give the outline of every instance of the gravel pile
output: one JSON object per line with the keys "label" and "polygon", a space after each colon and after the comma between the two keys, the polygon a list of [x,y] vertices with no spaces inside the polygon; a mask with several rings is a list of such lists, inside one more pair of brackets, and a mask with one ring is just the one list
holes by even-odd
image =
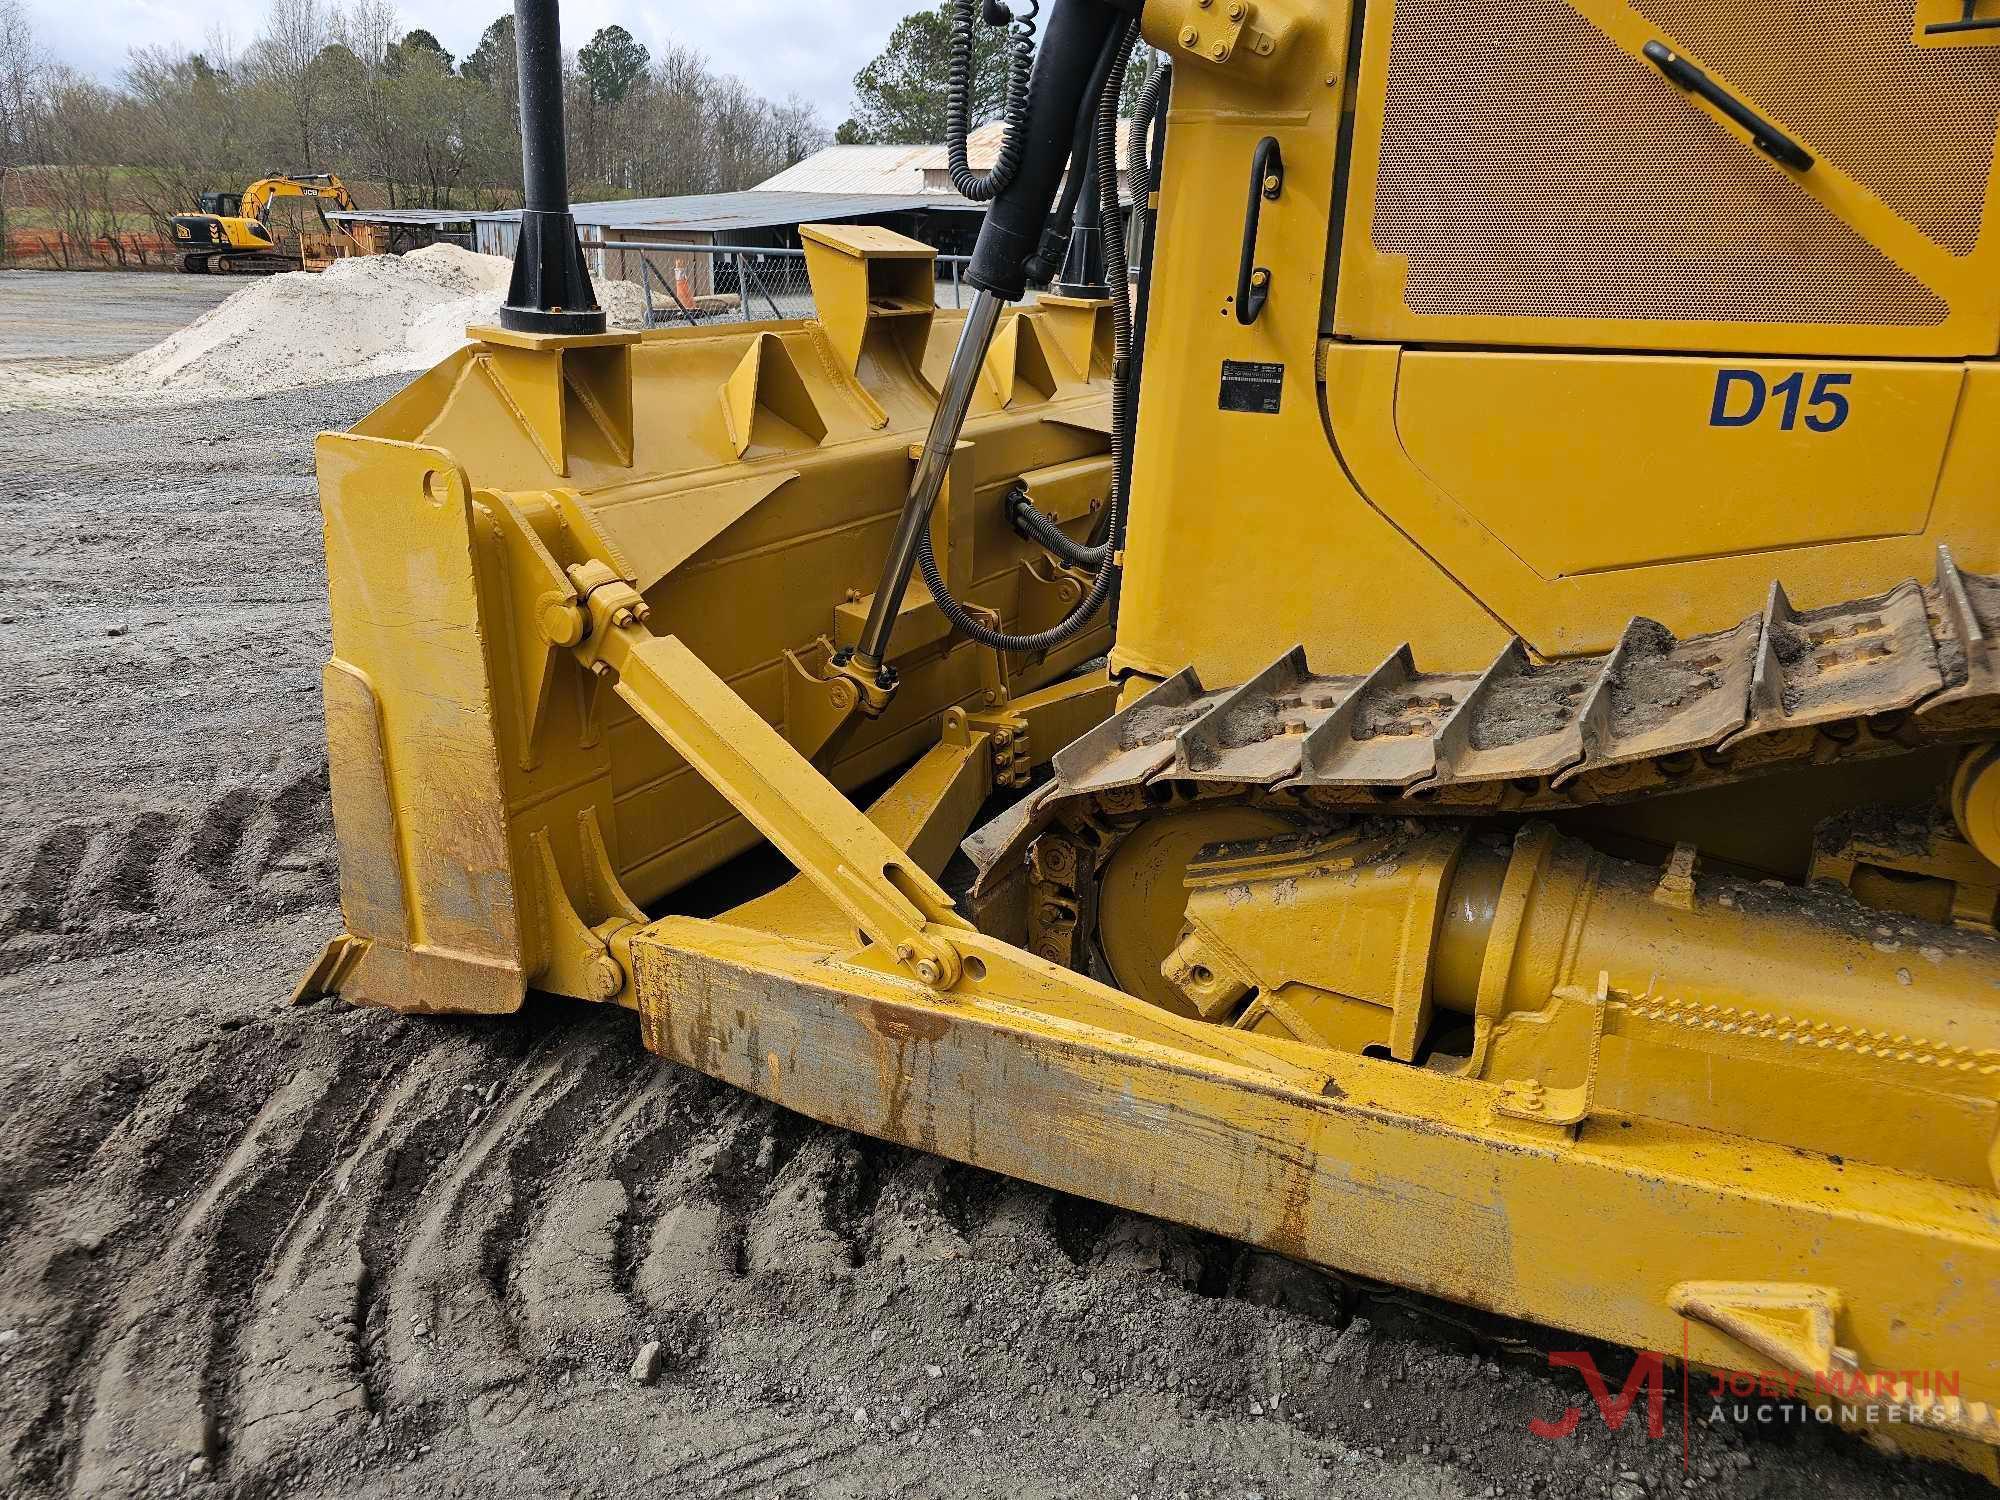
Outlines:
{"label": "gravel pile", "polygon": [[[442,243],[405,255],[342,259],[322,273],[290,272],[255,281],[157,345],[108,368],[25,371],[0,398],[0,408],[186,406],[374,376],[422,371],[440,362],[466,342],[466,327],[495,320],[508,287],[512,262]],[[607,281],[596,289],[614,327],[643,326],[643,293],[631,282]]]}

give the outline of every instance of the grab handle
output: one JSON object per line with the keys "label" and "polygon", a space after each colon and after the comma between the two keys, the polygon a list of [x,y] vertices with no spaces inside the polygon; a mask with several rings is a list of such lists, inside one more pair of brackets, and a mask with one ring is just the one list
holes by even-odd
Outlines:
{"label": "grab handle", "polygon": [[1644,44],[1643,53],[1674,84],[1704,100],[1748,132],[1755,147],[1783,165],[1802,171],[1810,170],[1816,160],[1809,152],[1711,79],[1705,72],[1657,39]]}
{"label": "grab handle", "polygon": [[1933,23],[1925,26],[1922,35],[1927,36],[1938,36],[2000,29],[2000,16],[1980,18],[1976,15],[1977,0],[1962,0],[1961,16],[1957,19]]}
{"label": "grab handle", "polygon": [[1255,265],[1257,240],[1262,204],[1265,200],[1275,200],[1283,188],[1283,163],[1278,141],[1268,136],[1260,140],[1254,152],[1235,294],[1236,319],[1246,327],[1256,321],[1267,301],[1271,278],[1269,270]]}

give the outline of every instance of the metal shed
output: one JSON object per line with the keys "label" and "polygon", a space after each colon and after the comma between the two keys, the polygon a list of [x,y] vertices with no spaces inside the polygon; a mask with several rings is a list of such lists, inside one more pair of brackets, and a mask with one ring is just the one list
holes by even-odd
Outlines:
{"label": "metal shed", "polygon": [[470,212],[428,209],[327,210],[325,219],[358,238],[371,238],[377,253],[401,254],[436,243],[452,243],[468,249],[476,247],[475,215]]}
{"label": "metal shed", "polygon": [[[952,193],[862,194],[751,189],[730,193],[576,203],[572,209],[594,276],[639,280],[641,259],[650,260],[657,271],[700,296],[734,293],[736,288],[717,286],[718,256],[693,252],[677,257],[669,249],[652,255],[640,250],[603,248],[604,244],[682,246],[724,245],[757,248],[797,248],[799,224],[861,220],[895,229],[950,253],[970,244],[977,231],[981,207]],[[518,214],[507,212],[476,216],[476,248],[487,254],[512,256],[518,232]]]}

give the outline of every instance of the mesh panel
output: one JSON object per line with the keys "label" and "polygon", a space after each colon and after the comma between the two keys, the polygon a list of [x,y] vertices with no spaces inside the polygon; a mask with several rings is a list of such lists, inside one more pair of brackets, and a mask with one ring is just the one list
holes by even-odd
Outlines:
{"label": "mesh panel", "polygon": [[1835,164],[1875,192],[1890,208],[1953,254],[1968,254],[1978,243],[2000,118],[2000,47],[1919,48],[1912,43],[1913,0],[1635,0],[1637,8],[1660,25],[1694,60],[1722,74]]}
{"label": "mesh panel", "polygon": [[1397,0],[1373,238],[1378,251],[1408,257],[1406,301],[1419,314],[1826,324],[1935,325],[1947,317],[1947,305],[1724,128],[1647,64],[1624,52],[1562,0]]}

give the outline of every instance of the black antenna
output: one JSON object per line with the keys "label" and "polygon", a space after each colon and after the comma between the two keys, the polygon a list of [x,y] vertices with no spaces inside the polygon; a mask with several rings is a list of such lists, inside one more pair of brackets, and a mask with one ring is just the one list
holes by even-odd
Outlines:
{"label": "black antenna", "polygon": [[501,327],[517,331],[562,334],[604,333],[607,321],[596,300],[568,200],[562,93],[562,60],[558,0],[514,0],[524,179],[524,200],[508,298],[500,313]]}

